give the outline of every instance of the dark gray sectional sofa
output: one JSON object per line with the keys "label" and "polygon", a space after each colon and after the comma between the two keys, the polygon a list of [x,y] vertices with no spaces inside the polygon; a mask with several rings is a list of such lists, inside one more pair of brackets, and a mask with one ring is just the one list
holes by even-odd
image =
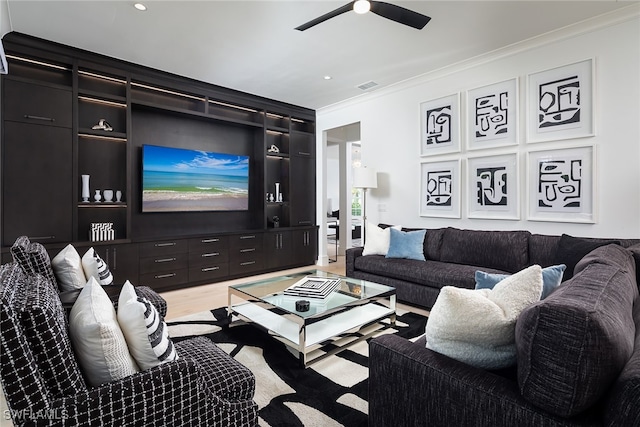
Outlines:
{"label": "dark gray sectional sofa", "polygon": [[[346,276],[385,284],[395,287],[398,300],[427,308],[432,307],[442,287],[448,285],[473,289],[475,285],[474,272],[480,270],[490,273],[515,273],[535,263],[543,267],[562,263],[566,264],[565,279],[569,278],[576,263],[588,252],[597,245],[607,242],[616,242],[625,247],[640,243],[640,239],[608,239],[576,238],[568,235],[558,236],[535,234],[525,231],[487,231],[465,230],[450,227],[427,230],[424,242],[424,253],[426,261],[420,261],[408,259],[390,259],[380,255],[362,256],[363,248],[351,248],[346,251]],[[409,232],[418,229],[402,229]],[[389,225],[380,224],[381,228]]]}

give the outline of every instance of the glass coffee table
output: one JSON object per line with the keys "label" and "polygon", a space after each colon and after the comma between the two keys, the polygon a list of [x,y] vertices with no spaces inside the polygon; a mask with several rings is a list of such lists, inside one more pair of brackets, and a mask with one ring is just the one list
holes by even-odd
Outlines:
{"label": "glass coffee table", "polygon": [[[372,282],[337,275],[317,270],[312,270],[248,283],[230,286],[228,292],[228,314],[239,318],[231,323],[230,327],[243,323],[253,324],[268,332],[272,336],[285,344],[298,355],[301,366],[306,367],[311,363],[336,353],[355,343],[368,338],[383,329],[395,324],[396,316],[396,295],[395,288]],[[283,291],[306,276],[342,279],[340,285],[324,299],[305,298],[296,296],[285,295]],[[296,302],[302,300],[309,301],[309,311],[296,311]],[[328,343],[333,344],[329,351],[320,350]]]}

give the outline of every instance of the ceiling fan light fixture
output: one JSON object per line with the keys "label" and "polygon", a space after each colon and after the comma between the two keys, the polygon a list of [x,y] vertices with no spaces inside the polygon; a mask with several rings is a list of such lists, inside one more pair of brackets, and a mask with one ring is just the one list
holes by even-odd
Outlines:
{"label": "ceiling fan light fixture", "polygon": [[371,6],[370,2],[367,0],[358,0],[354,2],[353,7],[354,12],[360,14],[364,14],[368,12],[370,10]]}

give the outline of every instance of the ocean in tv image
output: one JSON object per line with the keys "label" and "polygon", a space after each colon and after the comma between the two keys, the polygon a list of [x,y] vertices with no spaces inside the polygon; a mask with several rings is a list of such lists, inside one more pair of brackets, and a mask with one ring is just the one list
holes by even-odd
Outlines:
{"label": "ocean in tv image", "polygon": [[143,145],[142,200],[142,212],[208,211],[213,210],[248,210],[249,156],[236,155],[149,145]]}

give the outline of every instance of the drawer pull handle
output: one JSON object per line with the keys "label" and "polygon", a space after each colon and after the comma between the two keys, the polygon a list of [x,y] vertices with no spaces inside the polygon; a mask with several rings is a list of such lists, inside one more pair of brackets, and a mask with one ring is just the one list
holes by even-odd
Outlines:
{"label": "drawer pull handle", "polygon": [[153,261],[156,263],[160,263],[171,262],[176,261],[176,258],[166,258],[162,259],[157,259]]}
{"label": "drawer pull handle", "polygon": [[253,252],[257,249],[255,248],[250,248],[246,249],[242,249],[241,248],[240,253],[244,253]]}
{"label": "drawer pull handle", "polygon": [[47,117],[30,115],[24,115],[24,118],[28,119],[37,120],[47,121],[51,122],[55,122],[55,120],[56,119]]}
{"label": "drawer pull handle", "polygon": [[155,247],[165,247],[174,246],[177,244],[174,242],[169,242],[165,243],[157,243],[156,242]]}
{"label": "drawer pull handle", "polygon": [[155,279],[161,279],[170,278],[176,276],[176,273],[172,273],[168,274],[158,275],[154,276]]}
{"label": "drawer pull handle", "polygon": [[250,261],[246,262],[243,262],[239,265],[243,266],[246,266],[251,265],[256,263],[256,261]]}
{"label": "drawer pull handle", "polygon": [[56,236],[52,235],[53,236],[29,236],[28,238],[31,240],[50,240],[55,239]]}
{"label": "drawer pull handle", "polygon": [[303,225],[311,225],[311,221],[310,220],[306,220],[304,221],[299,221],[298,224]]}
{"label": "drawer pull handle", "polygon": [[208,239],[203,239],[202,238],[201,243],[209,243],[218,242],[221,240],[218,238],[212,238]]}
{"label": "drawer pull handle", "polygon": [[298,154],[304,156],[310,156],[311,154],[310,152],[306,152],[298,151]]}
{"label": "drawer pull handle", "polygon": [[220,254],[219,252],[216,252],[212,253],[205,253],[200,256],[202,257],[210,257],[219,256]]}
{"label": "drawer pull handle", "polygon": [[240,239],[244,240],[247,239],[255,239],[256,236],[254,235],[248,235],[244,236],[240,236]]}
{"label": "drawer pull handle", "polygon": [[211,267],[207,268],[202,268],[201,271],[203,272],[207,272],[212,271],[219,270],[219,267]]}

